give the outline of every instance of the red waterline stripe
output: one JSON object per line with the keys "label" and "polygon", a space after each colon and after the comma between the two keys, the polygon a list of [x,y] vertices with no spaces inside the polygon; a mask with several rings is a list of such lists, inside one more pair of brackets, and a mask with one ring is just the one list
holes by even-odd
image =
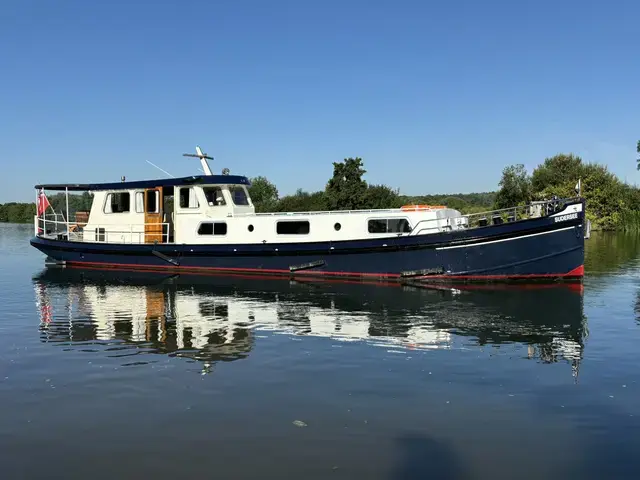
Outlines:
{"label": "red waterline stripe", "polygon": [[[245,279],[251,280],[264,279],[286,281],[290,281],[290,278],[280,275],[245,274],[233,273],[227,273],[212,271],[195,272],[191,271],[185,271],[180,274],[191,275],[195,275],[211,277],[219,277]],[[323,278],[315,279],[306,277],[305,279],[298,278],[294,280],[301,283],[314,282],[366,285],[372,285],[402,287],[403,285],[395,281],[390,281],[382,280],[378,281],[370,280],[357,280],[334,278]],[[147,273],[158,273],[164,271],[157,268],[138,268],[99,266],[82,266],[75,264],[67,264],[67,268],[82,268],[83,270],[104,271],[111,271],[116,270],[124,272]]]}
{"label": "red waterline stripe", "polygon": [[[306,270],[293,272],[282,269],[266,269],[244,268],[218,267],[183,266],[169,265],[165,266],[130,264],[102,262],[82,262],[72,261],[68,265],[120,268],[127,268],[139,270],[154,271],[181,270],[187,271],[247,273],[252,272],[268,274],[289,274],[315,276],[334,276],[380,278],[400,278],[400,274],[378,273],[340,272]],[[527,274],[505,275],[436,275],[413,277],[413,280],[440,280],[444,279],[473,280],[525,279],[584,277],[584,266],[582,265],[567,273],[549,274]]]}
{"label": "red waterline stripe", "polygon": [[[430,283],[423,282],[412,286],[416,288],[431,290],[443,290],[447,291],[454,287],[458,290],[472,291],[479,290],[531,290],[555,288],[562,287],[579,293],[583,292],[584,288],[582,284],[569,283],[557,284],[541,284],[537,283],[527,284],[516,284],[512,285],[496,283],[488,285],[478,284],[461,284],[441,282]],[[380,280],[358,280],[334,278],[311,278],[307,276],[307,278],[296,278],[295,281],[302,284],[307,283],[345,284],[368,285],[391,287],[404,287],[404,285],[396,281]],[[216,271],[194,272],[185,271],[180,274],[189,275],[196,275],[210,277],[221,277],[251,280],[262,279],[269,280],[290,281],[289,277],[278,275],[245,274],[214,272]],[[119,268],[104,266],[83,266],[68,264],[67,268],[80,268],[84,270],[103,271],[111,271],[116,270],[125,272],[146,273],[159,273],[159,269],[135,268]]]}
{"label": "red waterline stripe", "polygon": [[360,277],[395,278],[399,278],[401,274],[389,273],[369,273],[347,272],[334,272],[305,270],[293,272],[283,269],[264,269],[250,268],[216,267],[186,266],[178,265],[148,265],[100,262],[87,262],[71,261],[66,263],[69,265],[106,266],[117,268],[122,267],[126,268],[147,269],[155,271],[176,270],[203,271],[236,272],[240,273],[255,272],[270,274],[285,274],[289,275],[293,273],[297,275],[316,275],[337,276]]}
{"label": "red waterline stripe", "polygon": [[[161,273],[169,270],[176,269],[179,267],[162,267],[154,266],[130,267],[127,266],[121,267],[122,264],[105,264],[101,263],[89,266],[85,265],[81,265],[76,262],[65,264],[69,268],[80,268],[88,270],[101,271],[111,271],[116,270],[121,271],[141,273]],[[253,274],[246,274],[230,272],[204,271],[190,271],[188,267],[183,267],[181,274],[185,274],[221,277],[229,277],[247,279],[253,279],[260,278],[271,279],[290,280],[290,278],[279,275],[268,274],[262,275],[257,273]],[[325,282],[347,282],[356,284],[365,283],[362,281],[333,279],[321,279]],[[367,281],[366,283],[375,284],[386,283],[388,282]],[[398,285],[397,282],[389,282],[390,285]],[[207,268],[215,268],[213,267],[204,267]]]}

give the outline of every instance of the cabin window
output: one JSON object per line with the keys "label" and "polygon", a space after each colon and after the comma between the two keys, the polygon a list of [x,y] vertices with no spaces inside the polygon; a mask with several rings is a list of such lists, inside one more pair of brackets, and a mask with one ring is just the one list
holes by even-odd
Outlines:
{"label": "cabin window", "polygon": [[222,189],[219,187],[204,187],[203,189],[207,202],[209,206],[225,206],[226,202],[223,195]]}
{"label": "cabin window", "polygon": [[227,235],[227,224],[224,222],[204,222],[199,225],[198,231],[198,235]]}
{"label": "cabin window", "polygon": [[407,233],[411,232],[411,227],[407,219],[401,218],[396,218],[392,219],[376,219],[368,221],[368,233]]}
{"label": "cabin window", "polygon": [[95,228],[95,240],[98,242],[104,242],[106,237],[105,228]]}
{"label": "cabin window", "polygon": [[135,207],[136,213],[144,213],[144,192],[136,192],[135,195]]}
{"label": "cabin window", "polygon": [[249,202],[246,190],[241,186],[232,186],[229,190],[234,204],[238,206],[248,206]]}
{"label": "cabin window", "polygon": [[106,213],[128,213],[130,210],[130,192],[117,192],[115,193],[109,193],[107,196],[104,211]]}
{"label": "cabin window", "polygon": [[310,225],[308,221],[281,221],[277,223],[277,234],[309,234],[310,230]]}
{"label": "cabin window", "polygon": [[179,204],[181,209],[194,209],[199,208],[199,203],[197,199],[195,190],[190,187],[184,187],[179,189]]}
{"label": "cabin window", "polygon": [[158,213],[159,211],[158,207],[159,193],[157,190],[150,190],[146,192],[146,213]]}

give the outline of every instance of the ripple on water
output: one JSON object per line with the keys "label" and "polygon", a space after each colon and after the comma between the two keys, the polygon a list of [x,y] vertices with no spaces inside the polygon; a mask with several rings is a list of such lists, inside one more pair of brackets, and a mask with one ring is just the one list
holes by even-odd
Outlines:
{"label": "ripple on water", "polygon": [[[584,291],[569,288],[486,290],[422,290],[355,284],[301,284],[297,282],[188,277],[164,278],[99,272],[41,271],[42,258],[27,245],[30,229],[0,226],[0,286],[5,294],[0,320],[0,409],[8,413],[0,424],[0,443],[5,471],[13,478],[46,476],[50,464],[79,475],[114,477],[122,473],[167,478],[177,475],[196,476],[213,470],[224,478],[297,475],[307,478],[404,478],[408,477],[471,478],[513,478],[524,473],[536,478],[604,478],[606,462],[619,477],[639,466],[633,453],[640,445],[636,431],[640,411],[636,356],[639,335],[638,241],[601,236],[589,246]],[[501,461],[487,463],[499,450]]]}

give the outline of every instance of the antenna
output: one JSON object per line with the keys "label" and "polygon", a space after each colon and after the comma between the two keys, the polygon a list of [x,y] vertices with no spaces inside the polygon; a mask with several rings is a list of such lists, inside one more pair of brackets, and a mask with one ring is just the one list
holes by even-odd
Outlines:
{"label": "antenna", "polygon": [[175,176],[166,171],[153,163],[151,161],[147,160],[146,159],[147,163],[148,163],[161,171],[167,175],[173,178],[175,178]]}
{"label": "antenna", "polygon": [[203,171],[204,171],[205,175],[212,175],[212,173],[207,160],[213,160],[213,157],[208,156],[207,154],[203,154],[199,146],[196,146],[196,154],[183,154],[183,156],[188,157],[193,157],[200,158],[201,163]]}

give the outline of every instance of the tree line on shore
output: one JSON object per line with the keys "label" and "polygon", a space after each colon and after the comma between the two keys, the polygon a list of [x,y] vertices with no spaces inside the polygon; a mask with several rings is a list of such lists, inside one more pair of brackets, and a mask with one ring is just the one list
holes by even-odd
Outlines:
{"label": "tree line on shore", "polygon": [[[0,222],[17,223],[33,223],[36,212],[36,206],[35,202],[28,203],[10,202],[11,203],[0,204]],[[80,194],[69,194],[69,209],[71,212],[82,211],[89,211],[92,201],[91,195],[87,191]],[[58,213],[66,212],[66,199],[64,193],[58,193],[47,197],[54,210]]]}
{"label": "tree line on shore", "polygon": [[[574,197],[576,183],[580,180],[582,194],[586,201],[588,218],[592,221],[594,229],[612,230],[619,229],[640,229],[640,189],[621,181],[603,165],[595,163],[586,163],[578,156],[571,154],[560,154],[546,159],[529,174],[522,163],[504,167],[498,190],[493,192],[445,194],[410,196],[400,194],[399,190],[380,184],[370,184],[363,178],[366,172],[361,158],[346,158],[341,162],[333,162],[333,174],[321,191],[309,192],[300,189],[293,194],[280,196],[277,187],[263,176],[252,178],[249,192],[258,212],[314,211],[395,208],[410,204],[445,205],[466,214],[527,204],[533,201],[547,199],[555,195],[561,198]],[[0,222],[25,223],[32,222],[35,211],[35,203],[12,203],[0,204]],[[89,210],[92,198],[88,192],[81,195],[69,195],[69,208],[71,212]],[[66,212],[66,199],[62,192],[48,198],[56,212]],[[640,156],[640,140],[636,149]],[[640,157],[637,167],[640,171]]]}
{"label": "tree line on shore", "polygon": [[276,186],[263,176],[251,179],[250,194],[258,212],[317,211],[396,208],[409,204],[445,205],[466,212],[491,210],[495,201],[496,192],[464,193],[411,196],[399,194],[399,190],[380,184],[369,184],[362,178],[366,172],[361,158],[356,157],[333,163],[333,175],[328,181],[323,190],[308,192],[299,189],[293,194],[280,197]]}

